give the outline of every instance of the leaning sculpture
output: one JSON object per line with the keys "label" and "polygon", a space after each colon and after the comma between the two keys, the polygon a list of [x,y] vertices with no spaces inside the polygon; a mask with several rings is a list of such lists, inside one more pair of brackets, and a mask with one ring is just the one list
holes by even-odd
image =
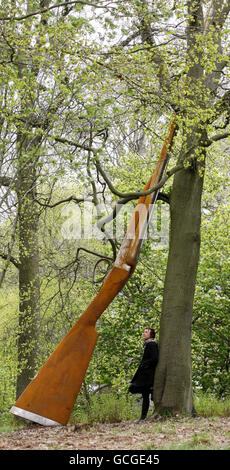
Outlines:
{"label": "leaning sculpture", "polygon": [[[140,197],[117,256],[112,268],[105,279],[103,284],[99,291],[88,307],[81,315],[74,325],[59,344],[31,382],[17,400],[10,412],[16,415],[43,425],[66,425],[68,421],[83,381],[98,338],[98,334],[95,328],[96,322],[107,307],[118,293],[124,286],[133,273],[136,266],[145,234],[151,218],[151,213],[158,196],[159,190],[153,190],[147,195]],[[150,178],[143,191],[151,190],[160,182],[166,169],[169,158],[169,152],[176,129],[175,119],[173,119],[166,139],[162,148],[155,172]]]}

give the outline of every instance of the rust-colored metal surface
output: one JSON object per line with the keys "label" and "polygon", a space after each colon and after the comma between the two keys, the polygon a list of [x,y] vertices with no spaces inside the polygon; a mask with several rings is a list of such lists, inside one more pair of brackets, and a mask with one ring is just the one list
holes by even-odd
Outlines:
{"label": "rust-colored metal surface", "polygon": [[[18,399],[10,411],[14,414],[44,425],[66,425],[74,405],[96,344],[98,334],[95,328],[97,320],[131,276],[136,267],[144,235],[151,217],[151,212],[157,199],[158,190],[148,195],[140,197],[115,262],[98,293],[88,307],[60,343]],[[156,185],[161,179],[167,165],[169,149],[172,142],[176,127],[174,119],[170,127],[169,134],[164,143],[156,169],[143,190],[145,191]]]}

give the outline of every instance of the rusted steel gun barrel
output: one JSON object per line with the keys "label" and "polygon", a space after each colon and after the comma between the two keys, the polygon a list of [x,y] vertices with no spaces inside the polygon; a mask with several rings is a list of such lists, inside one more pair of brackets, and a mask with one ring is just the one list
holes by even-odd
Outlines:
{"label": "rusted steel gun barrel", "polygon": [[[99,335],[95,328],[97,320],[128,280],[134,271],[137,263],[145,232],[149,223],[153,207],[158,195],[158,190],[146,196],[140,197],[116,259],[112,268],[99,291],[88,307],[52,353],[33,380],[29,384],[9,412],[43,425],[66,425],[79,392]],[[146,185],[144,191],[152,188],[159,183],[167,166],[169,150],[174,136],[176,127],[174,119],[170,127],[169,134],[164,143],[156,169]]]}

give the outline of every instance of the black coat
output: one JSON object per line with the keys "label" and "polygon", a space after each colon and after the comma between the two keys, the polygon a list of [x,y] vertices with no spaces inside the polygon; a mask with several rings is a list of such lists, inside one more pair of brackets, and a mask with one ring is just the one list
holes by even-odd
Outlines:
{"label": "black coat", "polygon": [[156,367],[158,360],[158,347],[157,343],[153,340],[147,340],[141,362],[134,376],[133,376],[129,390],[132,393],[141,393],[145,391],[152,391],[153,387],[154,377]]}

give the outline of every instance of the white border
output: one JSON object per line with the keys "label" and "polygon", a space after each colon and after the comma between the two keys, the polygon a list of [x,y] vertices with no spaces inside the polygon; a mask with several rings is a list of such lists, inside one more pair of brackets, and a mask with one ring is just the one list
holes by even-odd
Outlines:
{"label": "white border", "polygon": [[13,414],[25,419],[30,420],[45,426],[61,426],[61,423],[59,423],[50,419],[44,417],[39,415],[20,408],[15,406],[14,406],[8,411]]}

